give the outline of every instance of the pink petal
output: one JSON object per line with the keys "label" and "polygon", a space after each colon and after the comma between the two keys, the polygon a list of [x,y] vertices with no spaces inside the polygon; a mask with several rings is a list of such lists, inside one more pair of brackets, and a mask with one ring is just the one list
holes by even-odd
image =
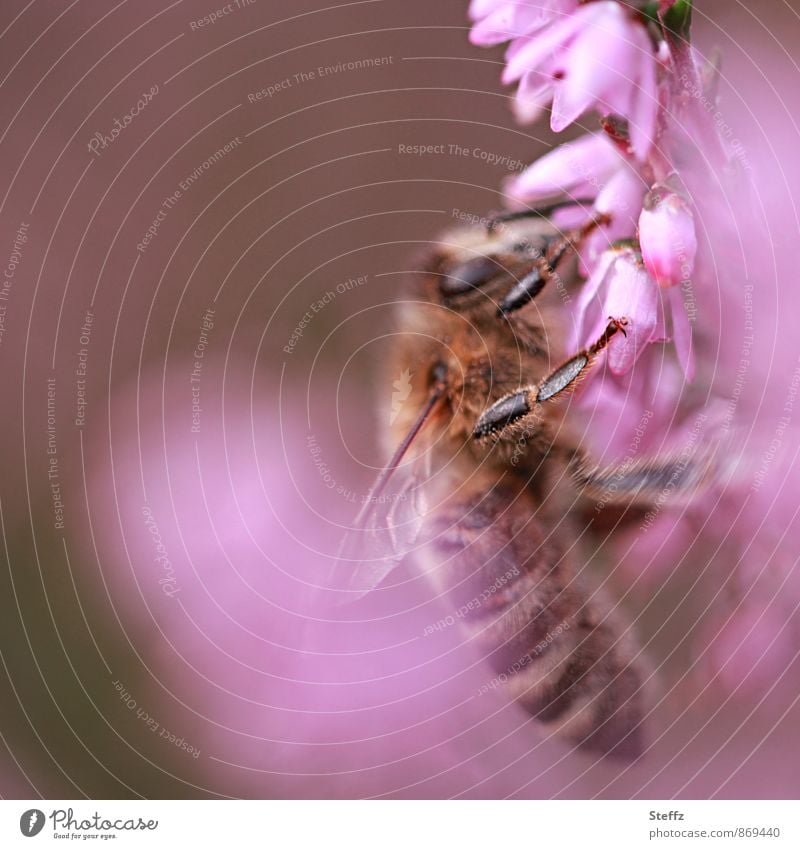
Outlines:
{"label": "pink petal", "polygon": [[471,0],[469,7],[468,13],[470,20],[479,20],[504,7],[509,5],[509,0]]}
{"label": "pink petal", "polygon": [[656,62],[646,33],[642,32],[643,42],[640,38],[641,62],[638,78],[638,88],[634,94],[632,110],[628,116],[631,144],[635,154],[641,161],[645,160],[655,140],[659,100],[658,88],[656,76]]}
{"label": "pink petal", "polygon": [[585,239],[580,249],[581,264],[584,272],[594,264],[599,256],[616,242],[634,237],[646,189],[646,185],[640,175],[620,158],[620,168],[601,189],[595,200],[594,207],[596,211],[610,214],[612,218],[611,223],[598,228]]}
{"label": "pink petal", "polygon": [[[575,311],[575,333],[572,341],[574,348],[579,349],[590,345],[601,330],[606,317],[600,315],[599,305],[596,301],[598,293],[607,279],[612,266],[618,255],[617,251],[609,250],[600,257],[587,280],[583,285],[578,296]],[[591,311],[596,314],[591,319],[588,315],[590,308],[595,305]]]}
{"label": "pink petal", "polygon": [[627,336],[618,333],[609,344],[608,364],[613,374],[623,374],[628,371],[651,339],[657,325],[659,300],[657,288],[644,269],[640,267],[631,253],[620,256],[609,275],[608,292],[604,307],[609,317],[628,319]]}
{"label": "pink petal", "polygon": [[521,123],[530,123],[538,119],[552,99],[552,80],[549,74],[541,74],[537,72],[530,72],[522,77],[513,101],[513,108],[516,119]]}
{"label": "pink petal", "polygon": [[641,26],[633,21],[618,3],[610,3],[604,12],[582,30],[560,60],[563,80],[557,84],[551,126],[554,131],[561,131],[587,110],[596,105],[602,111],[617,111],[626,116],[631,99],[631,91],[638,69],[639,56],[635,43]]}
{"label": "pink petal", "polygon": [[507,64],[502,76],[502,81],[506,84],[517,81],[527,72],[536,69],[545,61],[557,55],[585,25],[587,17],[585,13],[592,6],[598,6],[603,4],[594,3],[589,6],[583,6],[575,13],[556,22],[546,29],[531,36],[527,36],[515,42],[506,54]]}
{"label": "pink petal", "polygon": [[694,268],[697,244],[693,215],[687,203],[681,197],[662,188],[654,187],[639,218],[639,237],[644,261],[650,273],[661,287],[676,286],[691,278]]}
{"label": "pink petal", "polygon": [[507,6],[498,9],[473,25],[469,34],[469,40],[473,45],[482,46],[490,46],[504,42],[524,34],[513,30],[514,25],[512,8]]}
{"label": "pink petal", "polygon": [[596,195],[598,186],[603,185],[620,166],[621,157],[604,136],[592,134],[562,145],[539,159],[513,180],[509,187],[509,193],[524,200],[534,200],[558,194],[575,193],[580,189],[592,196]]}

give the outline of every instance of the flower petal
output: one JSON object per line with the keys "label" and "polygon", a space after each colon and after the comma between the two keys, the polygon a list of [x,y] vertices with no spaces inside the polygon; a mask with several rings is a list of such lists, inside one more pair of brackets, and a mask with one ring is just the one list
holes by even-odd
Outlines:
{"label": "flower petal", "polygon": [[551,126],[554,131],[561,131],[586,111],[595,106],[602,112],[615,111],[627,117],[633,87],[638,75],[640,58],[637,46],[641,25],[631,19],[619,3],[610,3],[605,11],[580,32],[560,60],[561,81],[557,84]]}
{"label": "flower petal", "polygon": [[513,108],[515,116],[520,123],[530,123],[539,118],[552,99],[552,80],[549,74],[530,72],[521,78],[513,103]]}
{"label": "flower petal", "polygon": [[601,290],[618,255],[618,251],[610,250],[601,255],[579,293],[574,311],[574,331],[571,341],[571,347],[576,350],[588,347],[595,339],[605,325],[607,317],[602,315],[597,297]]}
{"label": "flower petal", "polygon": [[608,282],[608,293],[604,307],[609,317],[628,318],[627,335],[617,334],[609,343],[608,364],[612,373],[623,374],[629,371],[652,337],[657,324],[659,299],[657,287],[644,268],[639,265],[631,251],[618,258],[610,274]]}
{"label": "flower petal", "polygon": [[575,13],[555,22],[550,26],[543,30],[522,38],[513,43],[505,55],[507,63],[501,79],[506,84],[517,81],[527,72],[538,68],[546,60],[551,59],[566,47],[586,23],[587,15],[583,13],[592,6],[598,6],[603,4],[594,3],[589,6],[583,6]]}
{"label": "flower petal", "polygon": [[639,236],[644,262],[649,272],[661,287],[676,286],[690,278],[693,272],[697,246],[697,240],[692,212],[685,200],[673,192],[656,185],[646,200],[644,208],[639,218]]}
{"label": "flower petal", "polygon": [[509,184],[508,193],[523,200],[535,200],[558,194],[571,194],[580,192],[582,196],[595,196],[601,187],[620,166],[621,158],[610,142],[603,135],[593,134],[562,145],[539,159],[526,169]]}
{"label": "flower petal", "polygon": [[633,96],[632,108],[628,116],[631,145],[638,159],[645,161],[652,146],[655,142],[659,104],[659,94],[656,76],[656,62],[646,33],[642,33],[645,41],[639,43],[640,59],[640,68],[638,76],[638,86]]}

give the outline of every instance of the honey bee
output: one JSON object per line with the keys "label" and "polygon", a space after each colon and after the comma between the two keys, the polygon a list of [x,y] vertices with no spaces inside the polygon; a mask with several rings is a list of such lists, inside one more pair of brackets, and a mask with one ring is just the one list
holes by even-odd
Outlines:
{"label": "honey bee", "polygon": [[398,305],[398,338],[388,368],[390,375],[410,375],[410,388],[400,409],[387,416],[386,445],[394,451],[343,546],[339,566],[347,573],[346,587],[355,597],[375,587],[402,559],[411,559],[453,608],[508,693],[545,726],[570,743],[595,753],[631,759],[643,751],[647,670],[629,624],[590,580],[585,567],[592,550],[591,505],[601,499],[625,512],[638,509],[669,480],[684,491],[697,484],[699,470],[693,463],[644,462],[608,469],[594,467],[583,445],[584,428],[566,400],[615,335],[626,332],[627,316],[609,316],[604,332],[584,351],[564,351],[568,294],[581,285],[575,253],[581,241],[605,219],[591,216],[585,225],[563,234],[552,224],[551,209],[511,215],[448,232],[409,280],[408,292]]}

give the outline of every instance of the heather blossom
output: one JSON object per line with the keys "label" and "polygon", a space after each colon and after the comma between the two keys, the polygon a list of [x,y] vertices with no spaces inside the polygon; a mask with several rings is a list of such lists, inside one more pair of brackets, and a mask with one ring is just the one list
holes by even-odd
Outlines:
{"label": "heather blossom", "polygon": [[604,134],[591,134],[562,145],[537,161],[506,185],[506,196],[514,206],[533,205],[555,195],[592,203],[589,211],[579,206],[559,211],[553,219],[556,224],[565,229],[585,223],[589,215],[606,214],[610,220],[590,234],[581,246],[582,271],[587,278],[603,252],[616,242],[634,238],[648,185],[637,169]]}
{"label": "heather blossom", "polygon": [[561,131],[589,110],[595,109],[604,115],[618,115],[629,121],[632,148],[640,159],[645,158],[654,140],[658,107],[655,51],[643,15],[614,0],[599,0],[589,3],[568,2],[536,4],[521,2],[482,2],[472,4],[471,13],[476,22],[472,36],[474,43],[485,44],[511,39],[503,81],[507,83],[520,82],[516,99],[516,111],[521,120],[528,122],[537,119],[547,105],[552,104],[551,124],[554,131]]}
{"label": "heather blossom", "polygon": [[469,11],[470,17],[475,23],[470,34],[471,43],[482,46],[489,46],[507,41],[511,38],[522,37],[551,23],[558,17],[576,10],[579,5],[578,0],[539,0],[535,2],[526,0],[472,0]]}
{"label": "heather blossom", "polygon": [[[787,435],[795,404],[795,384],[769,383],[776,360],[771,336],[761,359],[768,372],[754,376],[758,390],[747,396],[748,374],[757,360],[752,348],[755,322],[770,323],[769,304],[753,299],[748,270],[769,268],[776,242],[754,214],[753,184],[737,156],[737,144],[728,144],[716,116],[717,64],[706,65],[689,44],[692,0],[583,0],[472,0],[473,43],[488,45],[509,41],[503,82],[518,84],[513,107],[519,120],[534,121],[549,107],[552,128],[558,132],[591,111],[601,115],[600,129],[559,146],[505,184],[507,202],[516,209],[536,208],[554,200],[569,202],[552,219],[564,232],[602,216],[602,224],[579,244],[581,283],[571,307],[573,348],[585,347],[600,335],[609,316],[627,319],[626,333],[614,336],[604,354],[606,368],[597,368],[575,399],[588,419],[587,438],[598,456],[631,458],[631,432],[642,444],[642,456],[655,456],[681,445],[728,445],[722,452],[736,472],[719,476],[704,495],[679,514],[666,503],[618,554],[638,582],[653,562],[658,570],[685,565],[696,573],[708,571],[721,596],[703,633],[702,667],[731,689],[770,690],[797,661],[798,605],[796,534],[797,479],[775,458],[780,449],[796,452],[797,439]],[[692,313],[696,302],[703,304],[705,338],[695,338]],[[689,389],[698,361],[703,363],[707,386]],[[743,414],[750,414],[748,449],[737,427]],[[796,345],[791,345],[783,369],[796,362]],[[701,241],[696,223],[707,222]],[[771,212],[773,228],[785,225]],[[782,162],[775,181],[785,179]]]}
{"label": "heather blossom", "polygon": [[639,221],[639,235],[644,263],[655,281],[662,287],[671,287],[691,279],[697,247],[693,215],[688,202],[677,193],[661,187],[655,187],[646,197]]}
{"label": "heather blossom", "polygon": [[671,342],[688,381],[694,376],[692,331],[683,299],[683,285],[692,286],[697,246],[693,213],[673,160],[675,141],[668,136],[682,105],[677,78],[679,71],[685,78],[687,59],[694,66],[686,39],[691,4],[687,1],[637,4],[612,0],[581,2],[528,2],[524,0],[474,0],[469,11],[474,22],[472,41],[490,45],[509,39],[503,82],[519,82],[514,108],[522,120],[535,120],[549,104],[553,130],[561,131],[591,109],[603,116],[602,132],[588,134],[545,155],[506,185],[508,203],[521,208],[558,197],[581,202],[557,214],[553,221],[564,230],[602,216],[603,222],[580,244],[580,269],[587,282],[578,300],[575,341],[582,346],[590,344],[600,322],[610,315],[624,315],[629,321],[628,335],[613,339],[607,357],[612,374],[619,376],[630,370],[649,344]]}

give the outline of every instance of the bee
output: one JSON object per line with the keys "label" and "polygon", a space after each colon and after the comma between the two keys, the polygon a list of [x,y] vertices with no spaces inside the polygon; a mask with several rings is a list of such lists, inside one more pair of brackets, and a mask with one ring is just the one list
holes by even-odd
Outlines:
{"label": "bee", "polygon": [[398,305],[396,342],[387,366],[390,376],[405,375],[409,382],[402,403],[386,415],[385,443],[394,453],[375,484],[343,546],[339,562],[346,589],[356,597],[374,588],[401,560],[411,560],[453,609],[495,672],[495,681],[538,721],[571,744],[595,753],[633,760],[643,752],[648,672],[630,626],[588,576],[586,564],[591,555],[591,506],[602,499],[626,512],[640,508],[671,479],[674,489],[690,489],[700,474],[693,463],[642,462],[617,468],[596,468],[583,445],[584,427],[566,399],[617,333],[626,333],[628,316],[609,316],[604,330],[587,349],[565,351],[569,310],[564,302],[581,284],[575,253],[585,238],[606,219],[595,216],[578,228],[562,233],[552,222],[552,208],[508,215],[446,233],[409,280],[407,292]]}

